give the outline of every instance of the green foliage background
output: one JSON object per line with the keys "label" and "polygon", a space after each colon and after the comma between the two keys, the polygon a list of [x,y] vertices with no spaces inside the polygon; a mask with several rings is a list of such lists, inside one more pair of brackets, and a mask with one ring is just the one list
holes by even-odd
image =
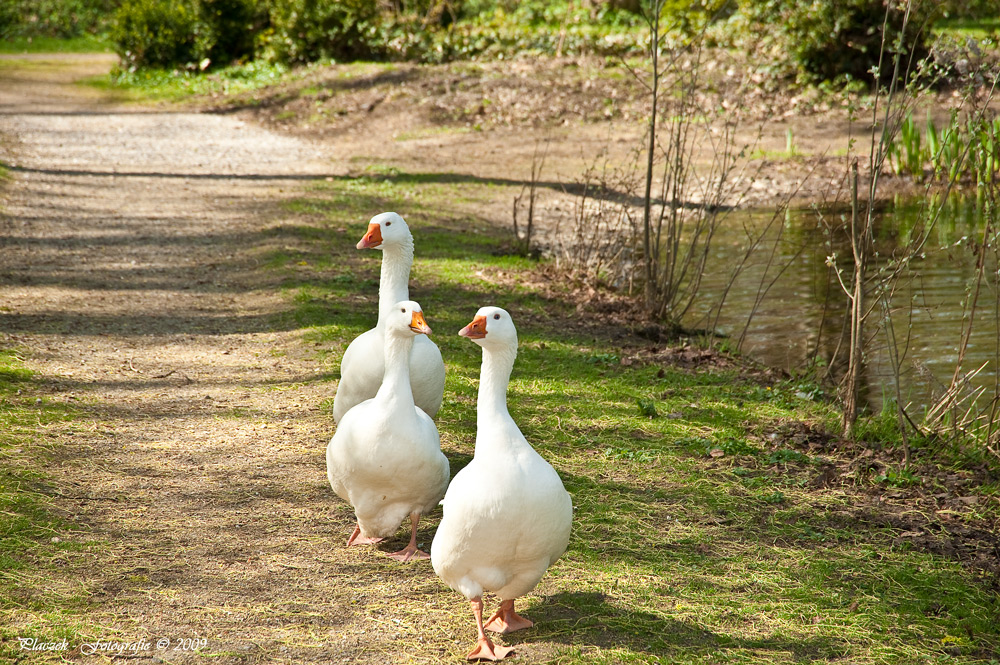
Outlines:
{"label": "green foliage background", "polygon": [[[71,38],[87,34],[107,34],[128,69],[185,67],[206,61],[214,68],[257,59],[289,65],[324,60],[349,60],[440,62],[476,58],[499,58],[521,53],[548,55],[640,55],[648,50],[648,28],[643,15],[651,0],[592,0],[588,1],[502,0],[336,0],[8,0],[0,4],[0,38],[41,36]],[[776,75],[824,81],[846,78],[867,79],[877,62],[882,39],[881,30],[888,9],[889,45],[894,44],[902,23],[904,0],[669,0],[663,4],[663,25],[676,36],[699,35],[706,27],[713,43],[767,56]],[[942,18],[958,19],[997,18],[994,0],[914,0],[902,51],[913,61],[928,56],[932,22]]]}
{"label": "green foliage background", "polygon": [[[799,74],[814,81],[832,81],[845,76],[859,81],[871,79],[870,70],[877,66],[882,45],[882,26],[886,27],[886,53],[881,78],[884,82],[891,74],[891,64],[904,23],[905,2],[878,0],[739,0],[739,9],[729,24],[733,29],[733,42],[747,49],[762,47],[769,55],[776,68],[784,66],[790,73]],[[929,52],[931,20],[944,16],[940,4],[929,0],[914,0],[902,39],[903,66],[926,58]]]}
{"label": "green foliage background", "polygon": [[197,34],[198,27],[196,9],[191,2],[178,1],[166,3],[159,0],[125,0],[117,14],[111,35],[119,55],[125,63],[153,67],[169,67],[175,64],[195,61],[198,57]]}
{"label": "green foliage background", "polygon": [[380,33],[377,22],[379,15],[377,4],[368,0],[343,0],[334,3],[321,0],[269,0],[270,29],[261,41],[263,53],[271,59],[289,63],[310,62],[329,58],[346,60],[381,59]]}
{"label": "green foliage background", "polygon": [[5,40],[16,37],[53,37],[67,39],[100,32],[105,30],[111,16],[119,4],[121,0],[3,0],[0,4],[0,38]]}

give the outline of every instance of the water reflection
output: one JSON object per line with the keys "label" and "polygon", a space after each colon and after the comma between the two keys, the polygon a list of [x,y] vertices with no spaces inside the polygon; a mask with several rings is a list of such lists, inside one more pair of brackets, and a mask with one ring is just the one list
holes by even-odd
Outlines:
{"label": "water reflection", "polygon": [[[718,234],[699,305],[686,322],[693,327],[714,327],[735,342],[742,338],[742,351],[770,365],[796,371],[815,358],[837,376],[845,363],[847,346],[845,319],[848,300],[828,260],[832,255],[848,280],[850,247],[846,229],[849,210],[791,210],[776,220],[772,211],[754,211],[732,214]],[[983,219],[975,198],[952,197],[946,202],[920,254],[900,276],[891,295],[893,328],[901,360],[903,401],[918,406],[918,412],[947,386],[955,372],[969,297],[975,281],[977,249],[983,234]],[[1000,350],[996,253],[987,251],[986,273],[977,304],[975,322],[962,367],[964,373],[987,364],[973,382],[992,395]],[[932,200],[897,201],[880,212],[874,238],[879,257],[878,268],[889,265],[888,257],[899,256],[910,241],[920,237],[937,204]],[[885,326],[875,325],[880,317],[877,313],[872,318],[868,376],[868,400],[873,409],[879,409],[883,399],[894,397],[895,389]],[[748,235],[746,230],[767,229],[767,241],[755,253],[726,292],[734,267],[741,262]],[[713,308],[726,293],[721,313]]]}

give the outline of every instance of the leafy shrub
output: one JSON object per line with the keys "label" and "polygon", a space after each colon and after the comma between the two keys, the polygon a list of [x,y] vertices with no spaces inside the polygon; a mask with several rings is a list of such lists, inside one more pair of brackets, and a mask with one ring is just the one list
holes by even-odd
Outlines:
{"label": "leafy shrub", "polygon": [[252,59],[255,51],[255,37],[258,32],[269,20],[266,6],[253,0],[201,0],[200,17],[205,29],[205,54],[212,63],[222,65]]}
{"label": "leafy shrub", "polygon": [[271,0],[270,9],[271,34],[266,40],[266,52],[273,59],[289,63],[308,62],[328,58],[344,60],[367,59],[377,59],[382,56],[381,34],[378,28],[378,3],[368,0]]}
{"label": "leafy shrub", "polygon": [[997,18],[997,9],[996,0],[941,0],[941,11],[945,16],[962,18],[977,19],[993,19]]}
{"label": "leafy shrub", "polygon": [[107,18],[118,4],[117,0],[1,0],[0,5],[0,38],[25,37],[37,37],[72,38],[99,32],[106,28]]}
{"label": "leafy shrub", "polygon": [[125,0],[116,14],[111,31],[111,36],[116,51],[127,68],[150,67],[167,68],[196,61],[199,57],[198,28],[198,12],[192,0]]}
{"label": "leafy shrub", "polygon": [[646,35],[642,28],[644,24],[638,16],[604,3],[588,6],[584,3],[572,4],[531,0],[505,7],[503,3],[466,3],[459,15],[461,19],[444,27],[424,24],[420,16],[398,15],[382,26],[387,54],[389,58],[427,62],[443,62],[464,59],[507,57],[516,53],[613,55],[642,52],[645,47]]}
{"label": "leafy shrub", "polygon": [[166,68],[197,62],[207,57],[209,63],[225,66],[234,62],[253,60],[255,53],[257,34],[269,22],[267,5],[257,0],[125,0],[115,15],[111,36],[119,54],[130,69],[145,67]]}
{"label": "leafy shrub", "polygon": [[20,14],[13,3],[0,3],[0,39],[8,39],[18,34],[21,23]]}
{"label": "leafy shrub", "polygon": [[[905,3],[900,0],[810,0],[802,2],[795,0],[740,0],[734,26],[743,34],[743,42],[754,48],[758,47],[756,36],[763,35],[765,40],[771,42],[771,58],[789,57],[793,70],[807,78],[820,81],[834,81],[844,76],[862,80],[870,80],[872,69],[878,65],[882,41],[882,25],[886,23],[886,52],[880,77],[883,83],[891,78],[893,57],[903,24]],[[912,67],[928,55],[929,21],[935,9],[935,3],[930,0],[914,0],[902,42],[901,73]]]}

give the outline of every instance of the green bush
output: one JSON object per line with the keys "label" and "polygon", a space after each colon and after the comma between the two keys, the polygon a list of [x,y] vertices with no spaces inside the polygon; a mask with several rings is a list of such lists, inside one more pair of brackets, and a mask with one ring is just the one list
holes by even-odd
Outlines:
{"label": "green bush", "polygon": [[440,62],[464,59],[505,57],[520,53],[553,55],[559,53],[567,55],[585,53],[607,55],[641,52],[645,49],[646,34],[643,30],[644,21],[631,12],[613,7],[610,3],[578,4],[526,0],[518,3],[490,2],[466,2],[457,9],[459,20],[443,26],[424,24],[421,14],[401,14],[383,24],[382,29],[387,57],[393,59]]}
{"label": "green bush", "polygon": [[124,0],[115,17],[110,36],[128,69],[143,68],[168,68],[199,62],[206,58],[213,66],[226,66],[234,62],[252,60],[255,55],[257,36],[269,21],[267,4],[257,0]]}
{"label": "green bush", "polygon": [[256,35],[268,21],[267,7],[255,0],[201,0],[200,17],[204,25],[205,39],[205,55],[216,65],[227,65],[233,62],[250,60],[254,57]]}
{"label": "green bush", "polygon": [[942,0],[940,8],[944,16],[955,18],[978,19],[994,19],[998,18],[998,10],[996,0]]}
{"label": "green bush", "polygon": [[271,0],[270,7],[271,31],[266,40],[267,55],[277,61],[290,63],[309,62],[327,58],[342,60],[379,59],[383,56],[382,39],[378,23],[379,16],[378,3],[368,0]]}
{"label": "green bush", "polygon": [[20,15],[13,3],[0,3],[0,39],[8,39],[18,35],[21,23]]}
{"label": "green bush", "polygon": [[[888,16],[886,47],[880,78],[883,83],[891,78],[893,68],[892,64],[903,22],[905,2],[898,0],[740,0],[737,22],[746,36],[765,35],[764,40],[771,42],[770,56],[775,58],[785,55],[792,70],[813,81],[834,81],[844,77],[871,81],[871,72],[878,64],[882,41],[882,27]],[[911,69],[928,55],[927,41],[930,36],[930,20],[937,6],[932,0],[915,0],[902,41],[901,73]],[[754,48],[759,48],[759,41],[754,38],[743,38]]]}
{"label": "green bush", "polygon": [[117,0],[0,0],[0,40],[16,37],[49,37],[67,39],[100,32],[106,28],[107,18],[118,4]]}
{"label": "green bush", "polygon": [[127,68],[154,67],[168,68],[197,61],[200,55],[198,32],[199,25],[197,9],[191,0],[125,0],[116,14],[111,31],[111,37],[116,51]]}

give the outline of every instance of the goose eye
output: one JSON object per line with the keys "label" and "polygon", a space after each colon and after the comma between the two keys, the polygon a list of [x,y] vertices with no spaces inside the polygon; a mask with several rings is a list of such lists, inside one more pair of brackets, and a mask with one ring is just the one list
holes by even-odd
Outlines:
{"label": "goose eye", "polygon": [[403,313],[407,312],[406,311],[405,307],[403,308],[402,308],[399,310]]}
{"label": "goose eye", "polygon": [[387,227],[390,226],[391,226],[391,221],[388,221],[385,223]]}
{"label": "goose eye", "polygon": [[499,313],[495,314],[493,318],[496,320],[499,320],[501,318],[499,314],[497,314]]}

